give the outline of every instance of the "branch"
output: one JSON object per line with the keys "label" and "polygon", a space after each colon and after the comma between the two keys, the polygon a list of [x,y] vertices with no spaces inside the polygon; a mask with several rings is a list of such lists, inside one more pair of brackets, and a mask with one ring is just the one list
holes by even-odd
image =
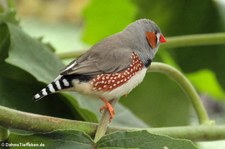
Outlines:
{"label": "branch", "polygon": [[[167,135],[174,138],[187,139],[193,141],[193,142],[198,141],[213,141],[224,140],[225,138],[225,125],[215,126],[217,125],[212,126],[202,125],[198,126],[186,126],[174,127],[156,128],[151,128],[145,129],[144,130],[147,130],[149,132],[154,134]],[[123,131],[134,131],[143,130],[144,129],[126,128],[125,128],[120,130]],[[118,131],[118,129],[114,129],[110,128],[111,130],[108,131],[108,133],[111,132]]]}
{"label": "branch", "polygon": [[[66,129],[82,131],[92,136],[94,135],[97,128],[97,124],[72,120],[51,117],[23,112],[0,106],[0,125],[6,128],[11,128],[29,131],[38,132],[50,132],[56,130],[62,129]],[[111,133],[117,131],[135,131],[146,130],[151,133],[166,135],[176,138],[180,138],[187,139],[194,141],[204,141],[221,140],[225,139],[225,126],[210,126],[203,125],[199,126],[188,126],[178,127],[156,128],[143,129],[137,128],[126,128],[108,127],[106,134]]]}
{"label": "branch", "polygon": [[188,79],[179,71],[173,67],[170,66],[166,64],[154,62],[150,67],[149,70],[151,72],[159,72],[164,74],[168,76],[177,82],[187,95],[189,97],[194,108],[198,117],[200,124],[210,124],[213,122],[211,121],[210,121],[207,113],[205,108],[202,103],[199,96],[198,95],[196,91]]}
{"label": "branch", "polygon": [[[210,45],[214,45],[225,44],[225,33],[214,33],[210,34],[205,34],[189,35],[173,37],[167,37],[167,42],[164,44],[160,45],[161,48],[169,48],[186,47],[195,46]],[[79,50],[67,52],[59,53],[58,56],[62,59],[74,58],[77,57],[89,49],[85,49],[83,50]]]}
{"label": "branch", "polygon": [[225,44],[225,33],[212,33],[210,34],[204,34],[190,35],[186,35],[174,37],[171,37],[167,38],[167,42],[164,44],[160,45],[160,47],[165,48],[171,48],[184,47],[197,46],[210,45],[214,45]]}
{"label": "branch", "polygon": [[36,114],[28,113],[16,110],[11,109],[3,106],[0,106],[0,125],[6,128],[12,128],[30,131],[39,132],[50,132],[54,130],[61,129],[72,129],[86,132],[88,134],[94,135],[93,129],[94,131],[97,127],[97,124],[84,122],[77,121],[59,118],[57,118],[46,116]]}
{"label": "branch", "polygon": [[58,55],[60,59],[65,59],[74,58],[79,56],[88,50],[89,49],[83,49],[85,50],[80,50],[65,52],[56,54]]}

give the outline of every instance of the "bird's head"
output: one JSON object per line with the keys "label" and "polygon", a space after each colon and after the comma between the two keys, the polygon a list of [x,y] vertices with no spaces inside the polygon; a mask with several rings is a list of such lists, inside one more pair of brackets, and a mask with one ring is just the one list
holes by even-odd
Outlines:
{"label": "bird's head", "polygon": [[166,40],[156,23],[148,19],[140,19],[129,25],[126,30],[133,35],[131,35],[132,37],[136,47],[137,47],[136,49],[143,53],[144,53],[143,51],[147,50],[147,55],[152,59],[155,55],[157,51],[160,44],[166,42]]}

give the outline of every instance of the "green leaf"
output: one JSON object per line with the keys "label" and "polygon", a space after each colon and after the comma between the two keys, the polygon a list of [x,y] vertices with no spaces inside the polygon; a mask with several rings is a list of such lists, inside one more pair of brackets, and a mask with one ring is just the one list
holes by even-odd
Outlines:
{"label": "green leaf", "polygon": [[125,28],[128,24],[134,21],[136,16],[137,10],[136,6],[129,0],[106,0],[108,1],[102,0],[92,0],[89,5],[85,10],[84,14],[85,22],[85,26],[83,36],[83,40],[88,43],[93,44],[109,35],[120,31]]}
{"label": "green leaf", "polygon": [[[39,145],[41,149],[42,147],[50,149],[67,149],[71,148],[86,149],[94,149],[94,145],[95,146],[93,142],[89,136],[82,132],[71,130],[60,130],[52,132],[43,134],[41,134],[25,135],[13,133],[10,136],[8,140],[8,142],[13,144],[17,144],[26,145],[22,147],[31,147],[28,145]],[[16,148],[22,148],[20,147],[13,147]]]}
{"label": "green leaf", "polygon": [[9,78],[4,77],[0,75],[0,98],[1,96],[0,105],[1,105],[15,109],[20,109],[18,110],[29,112],[47,115],[58,117],[68,118],[72,119],[77,118],[78,120],[78,113],[75,113],[75,111],[67,106],[63,101],[67,100],[62,96],[52,96],[54,100],[55,101],[47,100],[40,102],[34,102],[31,98],[40,87],[40,85],[34,85],[35,82],[30,82],[28,83],[21,81]]}
{"label": "green leaf", "polygon": [[162,136],[149,133],[146,131],[138,131],[134,132],[118,132],[107,135],[101,138],[97,143],[98,149],[115,148],[119,149],[121,148],[150,149],[197,149],[197,148],[191,141],[179,139],[174,139],[166,136]]}
{"label": "green leaf", "polygon": [[64,66],[59,59],[54,54],[38,41],[31,38],[23,32],[22,32],[20,28],[12,24],[7,24],[9,29],[10,35],[10,39],[11,43],[9,51],[9,56],[6,60],[6,62],[10,64],[18,67],[28,72],[34,76],[38,81],[45,82],[50,82],[58,75],[60,68],[61,70]]}
{"label": "green leaf", "polygon": [[90,149],[104,149],[108,148],[113,149],[113,148],[118,149],[126,148],[139,149],[191,149],[196,149],[196,146],[190,141],[182,139],[176,139],[166,136],[152,134],[146,131],[122,132],[117,132],[103,136],[96,144],[93,141],[89,136],[82,132],[73,130],[58,130],[51,132],[47,133],[43,133],[27,134],[26,135],[18,133],[12,133],[7,141],[8,143],[15,144],[32,145],[30,144],[37,145],[41,145],[48,149],[55,148],[65,149],[67,148]]}
{"label": "green leaf", "polygon": [[4,60],[8,55],[8,50],[10,43],[9,32],[6,24],[2,23],[0,25],[0,64],[4,62]]}
{"label": "green leaf", "polygon": [[203,70],[199,70],[199,71],[188,74],[187,75],[188,79],[190,79],[190,80],[200,92],[205,93],[217,98],[218,99],[223,99],[225,98],[225,94],[216,77],[215,73],[210,70],[204,69]]}
{"label": "green leaf", "polygon": [[[76,115],[76,112],[78,112],[81,118],[82,119],[92,122],[98,122],[97,118],[95,113],[88,108],[88,107],[86,108],[79,104],[79,100],[77,100],[77,97],[67,93],[63,93],[63,94],[66,98],[68,100],[64,101],[66,102],[68,107],[69,107],[75,111],[77,111],[73,113]],[[76,97],[76,101],[74,98]]]}
{"label": "green leaf", "polygon": [[[38,102],[36,103],[32,101],[32,96],[42,88],[44,87],[43,84],[37,83],[36,79],[47,84],[51,82],[58,74],[60,69],[64,66],[60,60],[49,50],[45,48],[43,44],[38,41],[33,39],[21,31],[21,28],[13,24],[7,23],[2,23],[0,28],[4,30],[0,36],[1,37],[0,46],[0,53],[5,56],[2,56],[0,61],[1,63],[0,67],[2,70],[0,73],[0,75],[4,77],[1,80],[2,85],[1,89],[2,97],[1,104],[6,106],[19,108],[21,110],[43,114],[47,113],[52,116],[59,116],[56,111],[64,111],[65,114],[61,113],[61,117],[71,118],[71,110],[78,119],[84,119],[96,122],[97,120],[95,115],[91,112],[85,109],[80,108],[76,103],[75,99],[71,100],[60,95],[53,95],[49,97],[54,97],[54,103],[51,104],[50,100]],[[12,84],[3,85],[7,77],[8,81]],[[78,118],[78,113],[82,113],[83,117]],[[58,105],[51,109],[47,108],[53,105]],[[12,94],[12,86],[14,89],[14,94]],[[44,108],[39,108],[41,104]],[[64,106],[63,110],[58,110]],[[14,83],[17,79],[18,83]],[[23,99],[22,101],[17,98]],[[5,64],[4,59],[6,62]]]}

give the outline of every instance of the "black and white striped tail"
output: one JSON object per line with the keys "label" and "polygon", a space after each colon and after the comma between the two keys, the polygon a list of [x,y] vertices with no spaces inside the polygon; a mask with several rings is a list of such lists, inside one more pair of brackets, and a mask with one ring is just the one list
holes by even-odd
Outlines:
{"label": "black and white striped tail", "polygon": [[67,89],[72,87],[72,85],[71,80],[66,78],[66,77],[59,75],[56,79],[45,88],[43,88],[40,92],[35,95],[34,95],[33,99],[36,101],[39,100],[44,97],[52,93],[54,93],[61,90]]}

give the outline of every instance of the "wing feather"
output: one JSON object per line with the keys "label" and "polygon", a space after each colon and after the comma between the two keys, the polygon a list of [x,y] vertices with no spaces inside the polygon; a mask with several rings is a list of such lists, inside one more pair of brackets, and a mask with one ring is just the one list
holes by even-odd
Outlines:
{"label": "wing feather", "polygon": [[107,52],[106,53],[105,49],[100,50],[99,48],[95,48],[95,49],[89,51],[82,55],[77,59],[71,62],[61,73],[61,75],[81,74],[84,75],[96,75],[104,73],[114,73],[122,71],[129,67],[132,61],[131,56],[132,53],[130,49],[125,48],[113,49],[110,50],[106,48]]}

